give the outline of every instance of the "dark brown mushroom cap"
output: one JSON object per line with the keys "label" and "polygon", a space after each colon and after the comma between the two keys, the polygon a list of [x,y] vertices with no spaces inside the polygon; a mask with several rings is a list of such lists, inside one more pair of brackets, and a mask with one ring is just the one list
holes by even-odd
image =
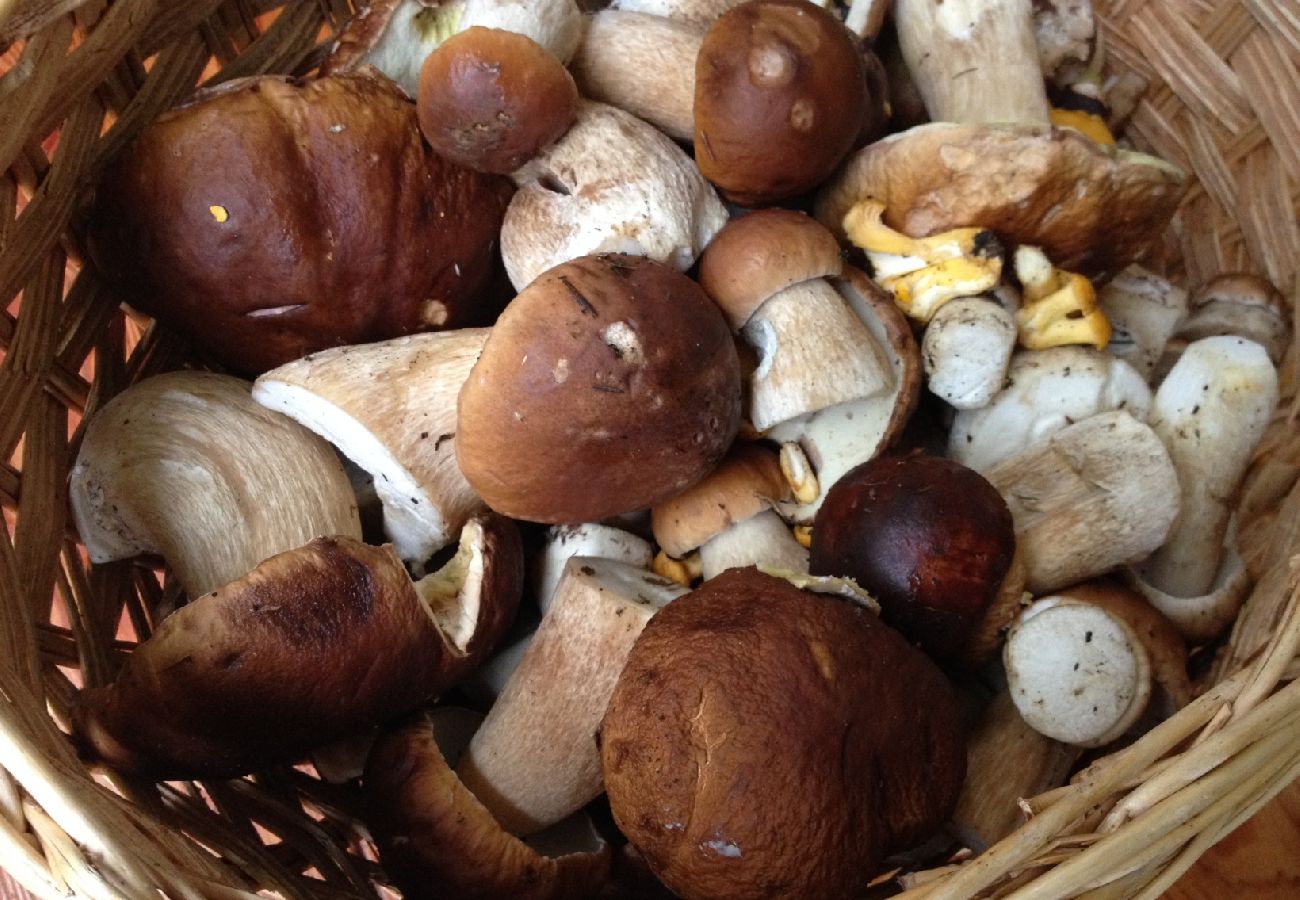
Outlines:
{"label": "dark brown mushroom cap", "polygon": [[363,780],[368,811],[366,820],[377,842],[383,867],[410,900],[566,900],[596,896],[608,877],[612,856],[607,844],[596,850],[545,856],[504,830],[457,777],[436,741],[429,718],[421,714],[380,736],[370,753]]}
{"label": "dark brown mushroom cap", "polygon": [[478,300],[498,264],[496,240],[512,190],[507,179],[475,173],[435,156],[421,138],[413,104],[387,79],[361,72],[305,81],[268,76],[230,83],[160,117],[109,167],[99,185],[87,236],[92,257],[126,301],[173,327],[235,372],[251,376],[318,349],[384,339],[418,331],[486,324],[493,312]]}
{"label": "dark brown mushroom cap", "polygon": [[1029,124],[967,125],[942,123],[919,126],[881,140],[855,153],[817,198],[816,218],[842,237],[844,216],[857,201],[872,197],[886,205],[885,223],[911,236],[923,237],[959,227],[976,226],[989,229],[1012,241],[1041,247],[1056,266],[1094,276],[1117,272],[1143,255],[1159,239],[1183,195],[1187,178],[1178,169],[1151,156],[1101,146],[1074,130]]}
{"label": "dark brown mushroom cap", "polygon": [[616,822],[666,885],[683,898],[842,898],[860,895],[884,855],[914,843],[942,824],[953,808],[965,769],[965,748],[950,687],[934,664],[866,609],[842,598],[807,593],[751,568],[728,571],[667,606],[651,620],[633,648],[610,703],[600,735],[607,792]]}
{"label": "dark brown mushroom cap", "polygon": [[820,7],[797,0],[752,0],[728,11],[715,21],[706,35],[696,61],[695,124],[695,159],[702,173],[734,202],[749,206],[778,201],[809,189],[828,177],[853,146],[868,111],[866,69],[858,44],[839,19]]}
{"label": "dark brown mushroom cap", "polygon": [[588,522],[650,506],[698,481],[721,459],[738,429],[741,400],[739,365],[731,334],[719,310],[692,280],[670,268],[642,257],[606,254],[578,258],[544,272],[511,302],[491,332],[481,356],[461,390],[458,407],[457,460],[470,485],[491,508],[515,518],[546,523]]}
{"label": "dark brown mushroom cap", "polygon": [[512,621],[522,590],[522,551],[517,528],[504,518],[482,519],[483,578],[473,612],[477,623],[464,653],[437,626],[400,561],[389,548],[374,548],[347,537],[322,538],[267,560],[244,577],[194,601],[166,618],[153,636],[136,648],[115,683],[82,692],[74,714],[75,734],[87,755],[116,769],[163,779],[236,776],[270,765],[294,761],[314,747],[382,723],[407,712],[447,689],[484,659]]}
{"label": "dark brown mushroom cap", "polygon": [[977,472],[950,460],[929,456],[880,457],[850,471],[830,488],[814,523],[809,569],[815,574],[852,578],[881,603],[881,617],[936,658],[947,658],[959,652],[996,597],[1014,556],[1015,538],[1011,513],[998,491]]}
{"label": "dark brown mushroom cap", "polygon": [[427,57],[421,70],[417,108],[422,131],[434,150],[445,158],[478,171],[505,174],[513,172],[564,133],[577,117],[578,93],[572,77],[559,61],[529,37],[512,32],[475,26],[452,36]]}

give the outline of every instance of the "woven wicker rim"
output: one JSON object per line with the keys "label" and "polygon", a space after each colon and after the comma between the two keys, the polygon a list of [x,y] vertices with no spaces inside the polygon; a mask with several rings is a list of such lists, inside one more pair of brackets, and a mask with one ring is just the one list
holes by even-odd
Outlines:
{"label": "woven wicker rim", "polygon": [[[0,318],[0,500],[7,530],[0,542],[0,865],[38,897],[247,897],[270,891],[289,897],[371,897],[384,894],[383,878],[351,794],[292,769],[229,782],[149,784],[89,773],[75,756],[63,731],[78,684],[104,684],[123,658],[118,623],[124,615],[138,635],[151,632],[152,612],[175,587],[138,563],[89,566],[68,521],[66,479],[84,416],[139,378],[184,365],[189,355],[179,340],[123,312],[81,260],[76,212],[98,170],[144,124],[196,86],[264,72],[308,72],[352,9],[345,0],[0,0],[0,293],[9,311]],[[1157,897],[1201,854],[1300,774],[1300,496],[1295,347],[1283,365],[1283,401],[1238,497],[1240,543],[1258,580],[1202,696],[1134,744],[1089,766],[1072,784],[1026,801],[1033,818],[1011,836],[963,864],[908,875],[906,897]],[[1290,0],[1097,0],[1111,74],[1148,84],[1126,131],[1135,144],[1187,168],[1196,182],[1150,267],[1193,286],[1224,270],[1265,274],[1297,306],[1300,250],[1300,21]]]}

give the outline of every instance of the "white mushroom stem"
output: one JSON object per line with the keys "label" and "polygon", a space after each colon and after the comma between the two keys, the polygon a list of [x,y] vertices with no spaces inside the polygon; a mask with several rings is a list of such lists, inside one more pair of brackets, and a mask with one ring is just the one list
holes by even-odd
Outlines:
{"label": "white mushroom stem", "polygon": [[893,0],[851,0],[844,22],[847,29],[868,41],[873,41],[878,36]]}
{"label": "white mushroom stem", "polygon": [[501,231],[502,256],[512,284],[521,290],[538,275],[559,263],[592,253],[617,252],[645,256],[685,272],[727,220],[727,213],[715,192],[686,153],[654,127],[629,114],[605,104],[584,102],[569,132],[511,176],[520,186],[508,207]]}
{"label": "white mushroom stem", "polygon": [[69,492],[75,523],[92,562],[102,563],[151,552],[163,556],[190,598],[197,598],[244,576],[266,559],[301,546],[320,536],[361,537],[355,498],[345,471],[330,446],[302,426],[253,402],[248,383],[229,376],[196,372],[174,372],[142,380],[109,402],[92,417],[70,477]]}
{"label": "white mushroom stem", "polygon": [[568,559],[578,556],[617,560],[642,569],[649,569],[654,557],[653,547],[648,541],[619,528],[599,523],[585,523],[577,525],[561,525],[548,528],[546,544],[537,562],[535,582],[537,602],[543,614],[548,610],[554,591],[560,580]]}
{"label": "white mushroom stem", "polygon": [[1137,265],[1130,265],[1099,290],[1099,303],[1112,325],[1112,336],[1107,348],[1113,355],[1131,365],[1144,378],[1151,378],[1167,343],[1187,316],[1188,296],[1186,291]]}
{"label": "white mushroom stem", "polygon": [[954,418],[949,438],[949,456],[982,474],[1005,459],[1072,423],[1109,410],[1125,410],[1138,420],[1145,420],[1151,403],[1151,392],[1145,381],[1133,368],[1105,352],[1079,346],[1064,346],[1041,350],[1020,351],[1012,356],[1004,388],[981,408],[960,410]]}
{"label": "white mushroom stem", "polygon": [[613,9],[640,12],[655,16],[706,26],[730,9],[745,1],[743,0],[613,0],[609,7]]}
{"label": "white mushroom stem", "polygon": [[695,63],[706,28],[686,21],[663,18],[643,13],[606,9],[588,17],[587,29],[570,65],[573,76],[583,96],[618,107],[656,126],[674,138],[691,141],[694,131]]}
{"label": "white mushroom stem", "polygon": [[1048,125],[1049,109],[1038,54],[1030,0],[896,0],[894,19],[903,56],[934,122],[979,123],[1021,122]]}
{"label": "white mushroom stem", "polygon": [[751,376],[750,421],[757,430],[765,431],[776,424],[847,401],[871,398],[890,390],[894,380],[887,358],[860,317],[852,310],[838,291],[825,279],[817,278],[795,284],[768,298],[749,319],[741,332],[759,354],[759,365]]}
{"label": "white mushroom stem", "polygon": [[455,457],[456,399],[487,338],[488,329],[464,329],[415,335],[378,343],[325,350],[287,364],[260,376],[252,389],[255,401],[292,418],[334,444],[340,452],[373,476],[375,490],[383,504],[385,530],[400,558],[418,569],[437,551],[454,541],[465,521],[484,506],[459,470]]}
{"label": "white mushroom stem", "polygon": [[757,565],[799,573],[807,573],[809,566],[809,552],[795,540],[787,524],[773,511],[767,510],[738,523],[712,538],[699,548],[703,577],[706,581],[729,569]]}
{"label": "white mushroom stem", "polygon": [[1177,471],[1181,497],[1180,512],[1167,541],[1143,567],[1144,578],[1157,589],[1176,596],[1197,597],[1209,592],[1218,570],[1230,513],[1230,503],[1253,452],[1262,437],[1278,401],[1278,375],[1263,346],[1239,337],[1212,337],[1191,343],[1157,390],[1150,419],[1152,427],[1164,443]]}
{"label": "white mushroom stem", "polygon": [[1027,571],[1026,588],[1035,595],[1055,590],[1146,557],[1165,540],[1179,508],[1178,478],[1168,454],[1154,431],[1125,412],[1113,410],[1071,425],[993,467],[985,475],[1007,501]]}
{"label": "white mushroom stem", "polygon": [[1123,619],[1093,605],[1061,596],[1043,597],[1026,610],[1009,634],[1003,655],[1011,698],[1028,725],[1047,737],[1080,747],[1098,747],[1118,739],[1137,721],[1149,702],[1152,686],[1152,665],[1149,653],[1136,632]]}
{"label": "white mushroom stem", "polygon": [[971,409],[985,406],[1002,389],[1017,337],[1015,317],[995,302],[977,298],[960,298],[946,303],[936,312],[927,326],[921,345],[921,353],[930,391],[957,409]]}
{"label": "white mushroom stem", "polygon": [[602,788],[601,762],[595,736],[618,677],[635,640],[654,613],[687,590],[653,574],[617,561],[579,558],[569,560],[548,612],[514,672],[461,760],[456,773],[508,832],[525,835],[557,822],[599,795]]}
{"label": "white mushroom stem", "polygon": [[474,27],[482,27],[514,32],[526,36],[547,50],[560,62],[567,64],[572,57],[581,38],[583,27],[583,16],[575,0],[463,0],[464,8],[458,23],[458,32]]}

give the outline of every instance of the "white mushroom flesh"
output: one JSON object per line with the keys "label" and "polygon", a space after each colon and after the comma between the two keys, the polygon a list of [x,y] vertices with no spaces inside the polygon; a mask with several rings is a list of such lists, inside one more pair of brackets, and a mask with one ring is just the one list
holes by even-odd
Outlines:
{"label": "white mushroom flesh", "polygon": [[581,39],[584,23],[582,14],[575,0],[464,0],[464,9],[460,17],[458,30],[462,31],[472,27],[482,27],[514,32],[526,36],[545,49],[560,62],[567,64],[572,57]]}
{"label": "white mushroom flesh", "polygon": [[1167,343],[1185,319],[1188,311],[1188,296],[1187,291],[1136,265],[1130,265],[1099,290],[1099,304],[1112,325],[1112,334],[1107,349],[1115,356],[1131,365],[1142,376],[1149,379],[1155,370]]}
{"label": "white mushroom flesh", "polygon": [[729,569],[757,565],[798,573],[807,573],[809,566],[809,552],[795,540],[787,524],[774,511],[765,510],[753,516],[735,524],[703,544],[699,549],[703,577],[706,581]]}
{"label": "white mushroom flesh", "polygon": [[959,298],[942,306],[927,325],[921,346],[922,359],[931,392],[958,409],[974,409],[987,405],[1002,388],[1016,343],[1017,331],[1014,315],[992,301],[976,298]]}
{"label": "white mushroom flesh", "polygon": [[575,525],[557,525],[548,529],[546,542],[535,569],[536,599],[543,614],[547,611],[568,559],[578,556],[617,560],[642,569],[649,569],[654,557],[653,547],[648,541],[619,528],[599,523],[586,523]]}

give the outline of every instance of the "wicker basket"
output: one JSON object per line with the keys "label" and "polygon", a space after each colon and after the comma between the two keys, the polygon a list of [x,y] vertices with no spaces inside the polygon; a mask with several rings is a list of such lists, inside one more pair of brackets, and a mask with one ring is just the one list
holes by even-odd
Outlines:
{"label": "wicker basket", "polygon": [[[75,222],[79,199],[105,162],[146,122],[200,83],[263,72],[311,70],[329,36],[352,12],[346,0],[0,0],[0,295],[8,310],[0,319],[0,499],[7,529],[0,543],[0,866],[39,897],[245,897],[268,890],[289,897],[372,897],[383,893],[382,876],[350,795],[292,768],[232,782],[151,784],[92,775],[77,759],[63,730],[77,685],[105,683],[122,659],[119,625],[124,616],[143,635],[171,583],[136,563],[89,566],[68,521],[65,482],[83,416],[137,379],[185,363],[187,352],[174,338],[125,316],[82,260]],[[1300,440],[1294,427],[1296,376],[1294,347],[1284,368],[1282,408],[1249,475],[1240,503],[1241,526],[1262,574],[1215,671],[1217,680],[1197,700],[1132,746],[1092,765],[1071,785],[1029,801],[1029,823],[990,850],[959,865],[911,876],[908,897],[1157,896],[1202,853],[1300,774],[1299,594],[1293,568],[1300,552]],[[1192,286],[1223,270],[1261,271],[1295,302],[1300,251],[1300,27],[1294,0],[1098,0],[1111,66],[1150,82],[1127,130],[1133,141],[1195,172],[1196,182],[1153,266]]]}

